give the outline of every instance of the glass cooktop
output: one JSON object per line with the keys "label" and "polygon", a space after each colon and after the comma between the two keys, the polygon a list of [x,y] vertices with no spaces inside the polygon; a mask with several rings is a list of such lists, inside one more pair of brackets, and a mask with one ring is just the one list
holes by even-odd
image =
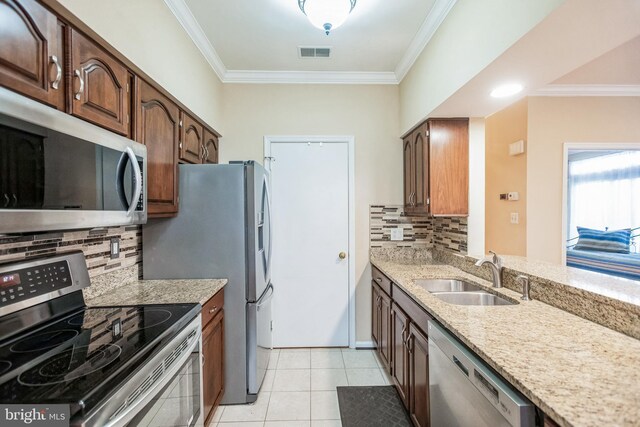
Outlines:
{"label": "glass cooktop", "polygon": [[106,308],[86,308],[49,323],[29,333],[21,335],[6,342],[0,342],[0,403],[22,402],[27,403],[69,403],[72,415],[80,411],[87,411],[98,402],[107,397],[119,382],[123,381],[149,358],[155,348],[161,346],[197,315],[197,304],[116,307]]}

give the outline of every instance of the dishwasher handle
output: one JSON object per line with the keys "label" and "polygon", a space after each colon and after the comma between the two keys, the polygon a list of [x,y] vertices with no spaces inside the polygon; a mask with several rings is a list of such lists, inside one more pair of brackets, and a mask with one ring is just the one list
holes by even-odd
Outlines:
{"label": "dishwasher handle", "polygon": [[469,371],[463,363],[454,355],[452,357],[453,362],[468,378],[469,375]]}

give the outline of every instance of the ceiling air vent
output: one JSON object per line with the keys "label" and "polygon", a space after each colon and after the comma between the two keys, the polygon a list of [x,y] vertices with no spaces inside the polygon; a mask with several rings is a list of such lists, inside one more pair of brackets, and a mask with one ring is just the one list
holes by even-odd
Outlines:
{"label": "ceiling air vent", "polygon": [[299,47],[299,56],[302,58],[330,58],[331,49],[330,47]]}

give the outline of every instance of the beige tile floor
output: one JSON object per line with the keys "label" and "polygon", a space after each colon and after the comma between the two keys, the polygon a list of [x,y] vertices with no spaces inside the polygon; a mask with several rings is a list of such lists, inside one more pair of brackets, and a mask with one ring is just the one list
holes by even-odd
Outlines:
{"label": "beige tile floor", "polygon": [[220,406],[208,427],[341,427],[336,386],[391,385],[391,379],[381,367],[382,365],[375,352],[370,350],[336,349],[284,349],[273,351],[268,370],[256,402],[249,405]]}

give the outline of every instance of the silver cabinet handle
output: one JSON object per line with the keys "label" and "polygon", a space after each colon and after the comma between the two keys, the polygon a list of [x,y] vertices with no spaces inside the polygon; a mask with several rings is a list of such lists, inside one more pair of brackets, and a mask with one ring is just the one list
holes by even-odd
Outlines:
{"label": "silver cabinet handle", "polygon": [[55,90],[59,89],[59,84],[61,80],[62,76],[62,68],[60,64],[56,55],[52,55],[51,57],[50,55],[50,63],[54,64],[56,67],[56,76],[54,80],[51,84],[51,87]]}
{"label": "silver cabinet handle", "polygon": [[202,154],[202,160],[204,160],[205,159],[205,155],[206,151],[204,144],[201,144]]}
{"label": "silver cabinet handle", "polygon": [[3,206],[5,208],[9,206],[11,200],[10,199],[8,195],[8,194],[5,193],[4,196],[5,202]]}
{"label": "silver cabinet handle", "polygon": [[205,160],[208,160],[209,156],[209,152],[208,147],[205,146]]}
{"label": "silver cabinet handle", "polygon": [[13,207],[17,207],[18,203],[18,199],[16,195],[14,194],[12,194],[12,197],[14,202]]}
{"label": "silver cabinet handle", "polygon": [[378,277],[379,278],[375,278],[375,280],[379,283],[383,282],[382,281],[382,279]]}
{"label": "silver cabinet handle", "polygon": [[215,306],[209,310],[209,314],[210,314],[214,313],[217,309],[217,307]]}
{"label": "silver cabinet handle", "polygon": [[183,147],[183,143],[181,141],[179,144],[179,148],[181,151]]}
{"label": "silver cabinet handle", "polygon": [[77,101],[81,99],[81,95],[84,90],[84,81],[82,77],[81,72],[77,69],[73,71],[75,75],[79,80],[80,84],[78,92],[75,93],[74,97]]}

